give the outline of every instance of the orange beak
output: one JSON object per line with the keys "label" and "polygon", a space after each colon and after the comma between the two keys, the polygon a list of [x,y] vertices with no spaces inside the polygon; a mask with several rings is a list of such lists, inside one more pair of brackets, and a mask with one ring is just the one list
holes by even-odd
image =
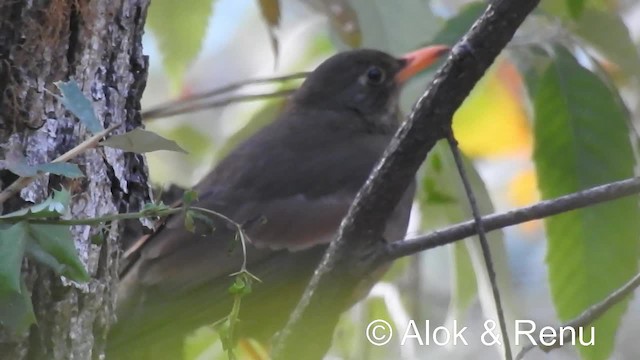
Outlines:
{"label": "orange beak", "polygon": [[406,63],[405,67],[396,74],[395,79],[397,83],[402,84],[418,73],[431,65],[443,55],[449,52],[450,48],[444,45],[433,45],[409,53],[401,57]]}

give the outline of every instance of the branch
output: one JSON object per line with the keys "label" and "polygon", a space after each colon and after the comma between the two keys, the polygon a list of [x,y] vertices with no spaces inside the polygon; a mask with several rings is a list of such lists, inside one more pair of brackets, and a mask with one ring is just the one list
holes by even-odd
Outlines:
{"label": "branch", "polygon": [[300,302],[292,314],[288,323],[275,340],[272,355],[276,359],[320,359],[331,344],[331,336],[340,314],[353,300],[363,294],[354,294],[354,288],[361,287],[363,279],[371,280],[371,274],[385,264],[385,244],[382,234],[387,220],[401,197],[407,190],[414,179],[417,170],[437,141],[442,138],[451,127],[452,115],[497,56],[510,40],[518,27],[529,13],[538,4],[539,0],[498,0],[492,2],[467,34],[456,44],[444,66],[437,73],[429,88],[419,101],[409,118],[398,131],[381,160],[355,199],[340,227],[337,238],[333,240],[309,284]]}
{"label": "branch", "polygon": [[[196,94],[187,98],[177,100],[162,104],[142,112],[142,118],[146,121],[167,117],[192,111],[200,110],[213,107],[222,106],[235,102],[256,100],[258,99],[288,95],[289,93],[278,92],[249,95],[240,95],[230,97],[221,101],[211,101],[216,96],[234,91],[246,86],[251,85],[262,84],[274,82],[284,82],[289,80],[300,79],[307,76],[309,72],[299,72],[292,74],[281,76],[245,80],[230,84],[222,87]],[[204,103],[205,100],[209,100],[210,102]]]}
{"label": "branch", "polygon": [[[596,320],[612,307],[616,305],[640,286],[640,273],[638,273],[630,280],[625,284],[607,296],[603,301],[588,308],[577,317],[562,325],[561,328],[565,328],[570,327],[574,329],[587,326]],[[544,345],[541,343],[537,346],[530,344],[522,348],[522,350],[517,355],[516,360],[520,360],[533,348],[538,347],[546,353],[556,348],[560,347],[566,342],[568,343],[571,336],[571,332],[566,332],[562,342],[557,340],[554,345],[548,346]]]}
{"label": "branch", "polygon": [[474,194],[467,175],[457,141],[454,136],[453,131],[449,131],[447,135],[447,140],[460,175],[471,210],[475,227],[477,232],[491,287],[493,298],[495,304],[498,321],[503,340],[504,351],[506,360],[512,360],[513,358],[505,319],[498,286],[496,279],[496,275],[489,245],[486,237],[486,233],[484,227]]}
{"label": "branch", "polygon": [[145,121],[169,117],[182,114],[195,112],[213,108],[225,106],[234,103],[268,99],[287,96],[293,93],[297,89],[286,89],[278,91],[254,94],[232,96],[222,99],[208,102],[188,101],[178,104],[143,113],[142,115]]}
{"label": "branch", "polygon": [[[90,149],[96,147],[102,138],[121,125],[122,124],[115,124],[102,131],[92,136],[83,142],[52,161],[53,162],[64,162],[72,159]],[[0,205],[15,195],[21,190],[32,182],[36,178],[42,174],[37,175],[32,177],[21,177],[17,179],[0,193]]]}
{"label": "branch", "polygon": [[[619,181],[595,187],[553,199],[541,201],[533,205],[498,214],[494,214],[482,217],[482,223],[485,231],[491,231],[537,219],[543,218],[613,200],[635,194],[640,193],[640,176]],[[387,245],[385,258],[389,261],[419,252],[455,242],[477,234],[476,227],[474,221],[467,221],[428,234],[403,241],[394,242]]]}

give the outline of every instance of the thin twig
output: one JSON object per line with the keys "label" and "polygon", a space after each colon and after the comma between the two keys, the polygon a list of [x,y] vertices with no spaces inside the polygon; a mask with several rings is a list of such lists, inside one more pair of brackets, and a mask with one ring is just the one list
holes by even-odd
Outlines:
{"label": "thin twig", "polygon": [[[60,162],[64,162],[69,160],[92,148],[96,147],[99,142],[102,138],[121,125],[122,124],[115,124],[102,131],[94,135],[83,142],[52,161],[53,163]],[[21,177],[17,179],[0,193],[0,204],[2,204],[32,182],[36,178],[42,174],[37,175],[32,177]]]}
{"label": "thin twig", "polygon": [[182,114],[200,111],[212,108],[225,106],[232,103],[241,102],[254,101],[287,96],[293,93],[297,89],[285,89],[279,91],[263,93],[232,96],[224,99],[208,102],[194,102],[185,103],[175,106],[151,111],[143,113],[142,116],[145,121],[169,117]]}
{"label": "thin twig", "polygon": [[[565,328],[569,327],[574,329],[587,326],[595,321],[606,312],[625,298],[640,286],[640,272],[622,286],[611,293],[602,301],[590,307],[573,319],[560,326],[560,328]],[[548,346],[541,343],[537,345],[529,344],[521,349],[515,360],[521,360],[532,348],[539,347],[542,351],[547,352],[560,347],[569,340],[571,336],[571,332],[565,332],[564,341],[557,341],[552,345]]]}
{"label": "thin twig", "polygon": [[503,337],[505,358],[507,360],[513,360],[513,355],[511,350],[507,327],[497,282],[495,270],[490,249],[481,217],[478,207],[475,195],[469,181],[458,145],[453,133],[452,129],[448,129],[447,140],[464,187],[471,210],[475,227],[477,232],[491,287],[501,333]]}
{"label": "thin twig", "polygon": [[[283,82],[303,78],[307,76],[309,72],[300,72],[281,76],[244,80],[215,89],[196,94],[184,99],[180,99],[156,106],[142,112],[142,116],[145,121],[171,116],[166,114],[171,114],[175,115],[180,113],[175,109],[181,109],[188,108],[194,104],[206,100],[210,100],[214,97],[223,94],[234,91],[246,86],[276,82]],[[234,102],[254,100],[261,98],[273,97],[266,94],[260,95],[241,95],[228,98],[232,100],[226,103],[217,103],[219,102],[208,103],[210,107],[221,106]],[[283,96],[281,95],[273,95],[276,96]]]}
{"label": "thin twig", "polygon": [[[499,229],[533,220],[539,219],[582,208],[640,193],[640,177],[636,177],[598,186],[552,199],[541,201],[533,205],[497,214],[493,214],[482,217],[481,221],[485,230],[490,231]],[[402,241],[397,241],[386,245],[386,259],[391,260],[410,255],[422,251],[452,243],[477,234],[475,221],[468,221],[434,231],[428,234]]]}

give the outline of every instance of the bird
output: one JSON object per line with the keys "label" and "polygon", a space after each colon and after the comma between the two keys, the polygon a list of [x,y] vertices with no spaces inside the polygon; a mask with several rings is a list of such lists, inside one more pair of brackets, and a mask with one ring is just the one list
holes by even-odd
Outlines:
{"label": "bird", "polygon": [[[135,248],[126,252],[127,258],[116,293],[117,321],[108,335],[106,359],[179,359],[182,353],[182,342],[185,335],[204,325],[209,325],[229,314],[233,305],[233,297],[228,290],[234,279],[229,276],[246,264],[246,269],[261,280],[252,285],[251,293],[242,298],[238,324],[239,336],[266,342],[285,324],[355,197],[382,155],[400,125],[399,94],[404,83],[449,51],[445,45],[431,45],[398,57],[373,49],[358,49],[339,53],[327,59],[308,75],[273,122],[258,131],[231,151],[193,188],[199,198],[191,205],[215,211],[228,219],[211,215],[207,221],[196,219],[195,229],[185,229],[185,213],[172,215],[153,233],[137,242]],[[386,241],[402,240],[406,233],[416,183],[408,187],[387,223],[383,234]],[[246,253],[237,245],[238,229],[230,224],[239,224],[246,237]],[[367,294],[354,294],[354,302]]]}

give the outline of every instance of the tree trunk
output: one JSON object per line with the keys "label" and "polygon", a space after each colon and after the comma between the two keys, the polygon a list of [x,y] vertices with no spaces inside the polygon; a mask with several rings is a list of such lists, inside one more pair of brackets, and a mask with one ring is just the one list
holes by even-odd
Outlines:
{"label": "tree trunk", "polygon": [[[20,149],[31,164],[49,162],[81,142],[88,134],[83,125],[65,109],[52,93],[58,93],[53,82],[74,79],[87,97],[93,101],[95,113],[105,126],[123,123],[115,132],[119,133],[140,126],[140,99],[146,82],[147,58],[143,55],[141,41],[148,0],[0,0],[0,145],[0,156],[4,159],[6,149]],[[11,334],[0,327],[0,359],[86,359],[102,357],[108,327],[114,320],[114,285],[117,279],[119,241],[117,224],[112,224],[104,241],[99,245],[91,244],[90,237],[97,230],[84,226],[72,227],[76,247],[92,278],[88,284],[75,284],[42,267],[27,261],[23,264],[23,278],[31,292],[37,322],[24,334]],[[64,187],[71,190],[73,196],[71,211],[72,217],[93,217],[116,212],[137,211],[149,197],[146,163],[142,156],[108,148],[89,151],[74,160],[87,176],[73,181],[57,176],[42,176],[21,192],[20,197],[25,201],[38,202],[46,198],[52,188]],[[15,177],[3,170],[0,177],[4,189]],[[4,204],[4,211],[15,210],[21,201],[13,200]]]}

